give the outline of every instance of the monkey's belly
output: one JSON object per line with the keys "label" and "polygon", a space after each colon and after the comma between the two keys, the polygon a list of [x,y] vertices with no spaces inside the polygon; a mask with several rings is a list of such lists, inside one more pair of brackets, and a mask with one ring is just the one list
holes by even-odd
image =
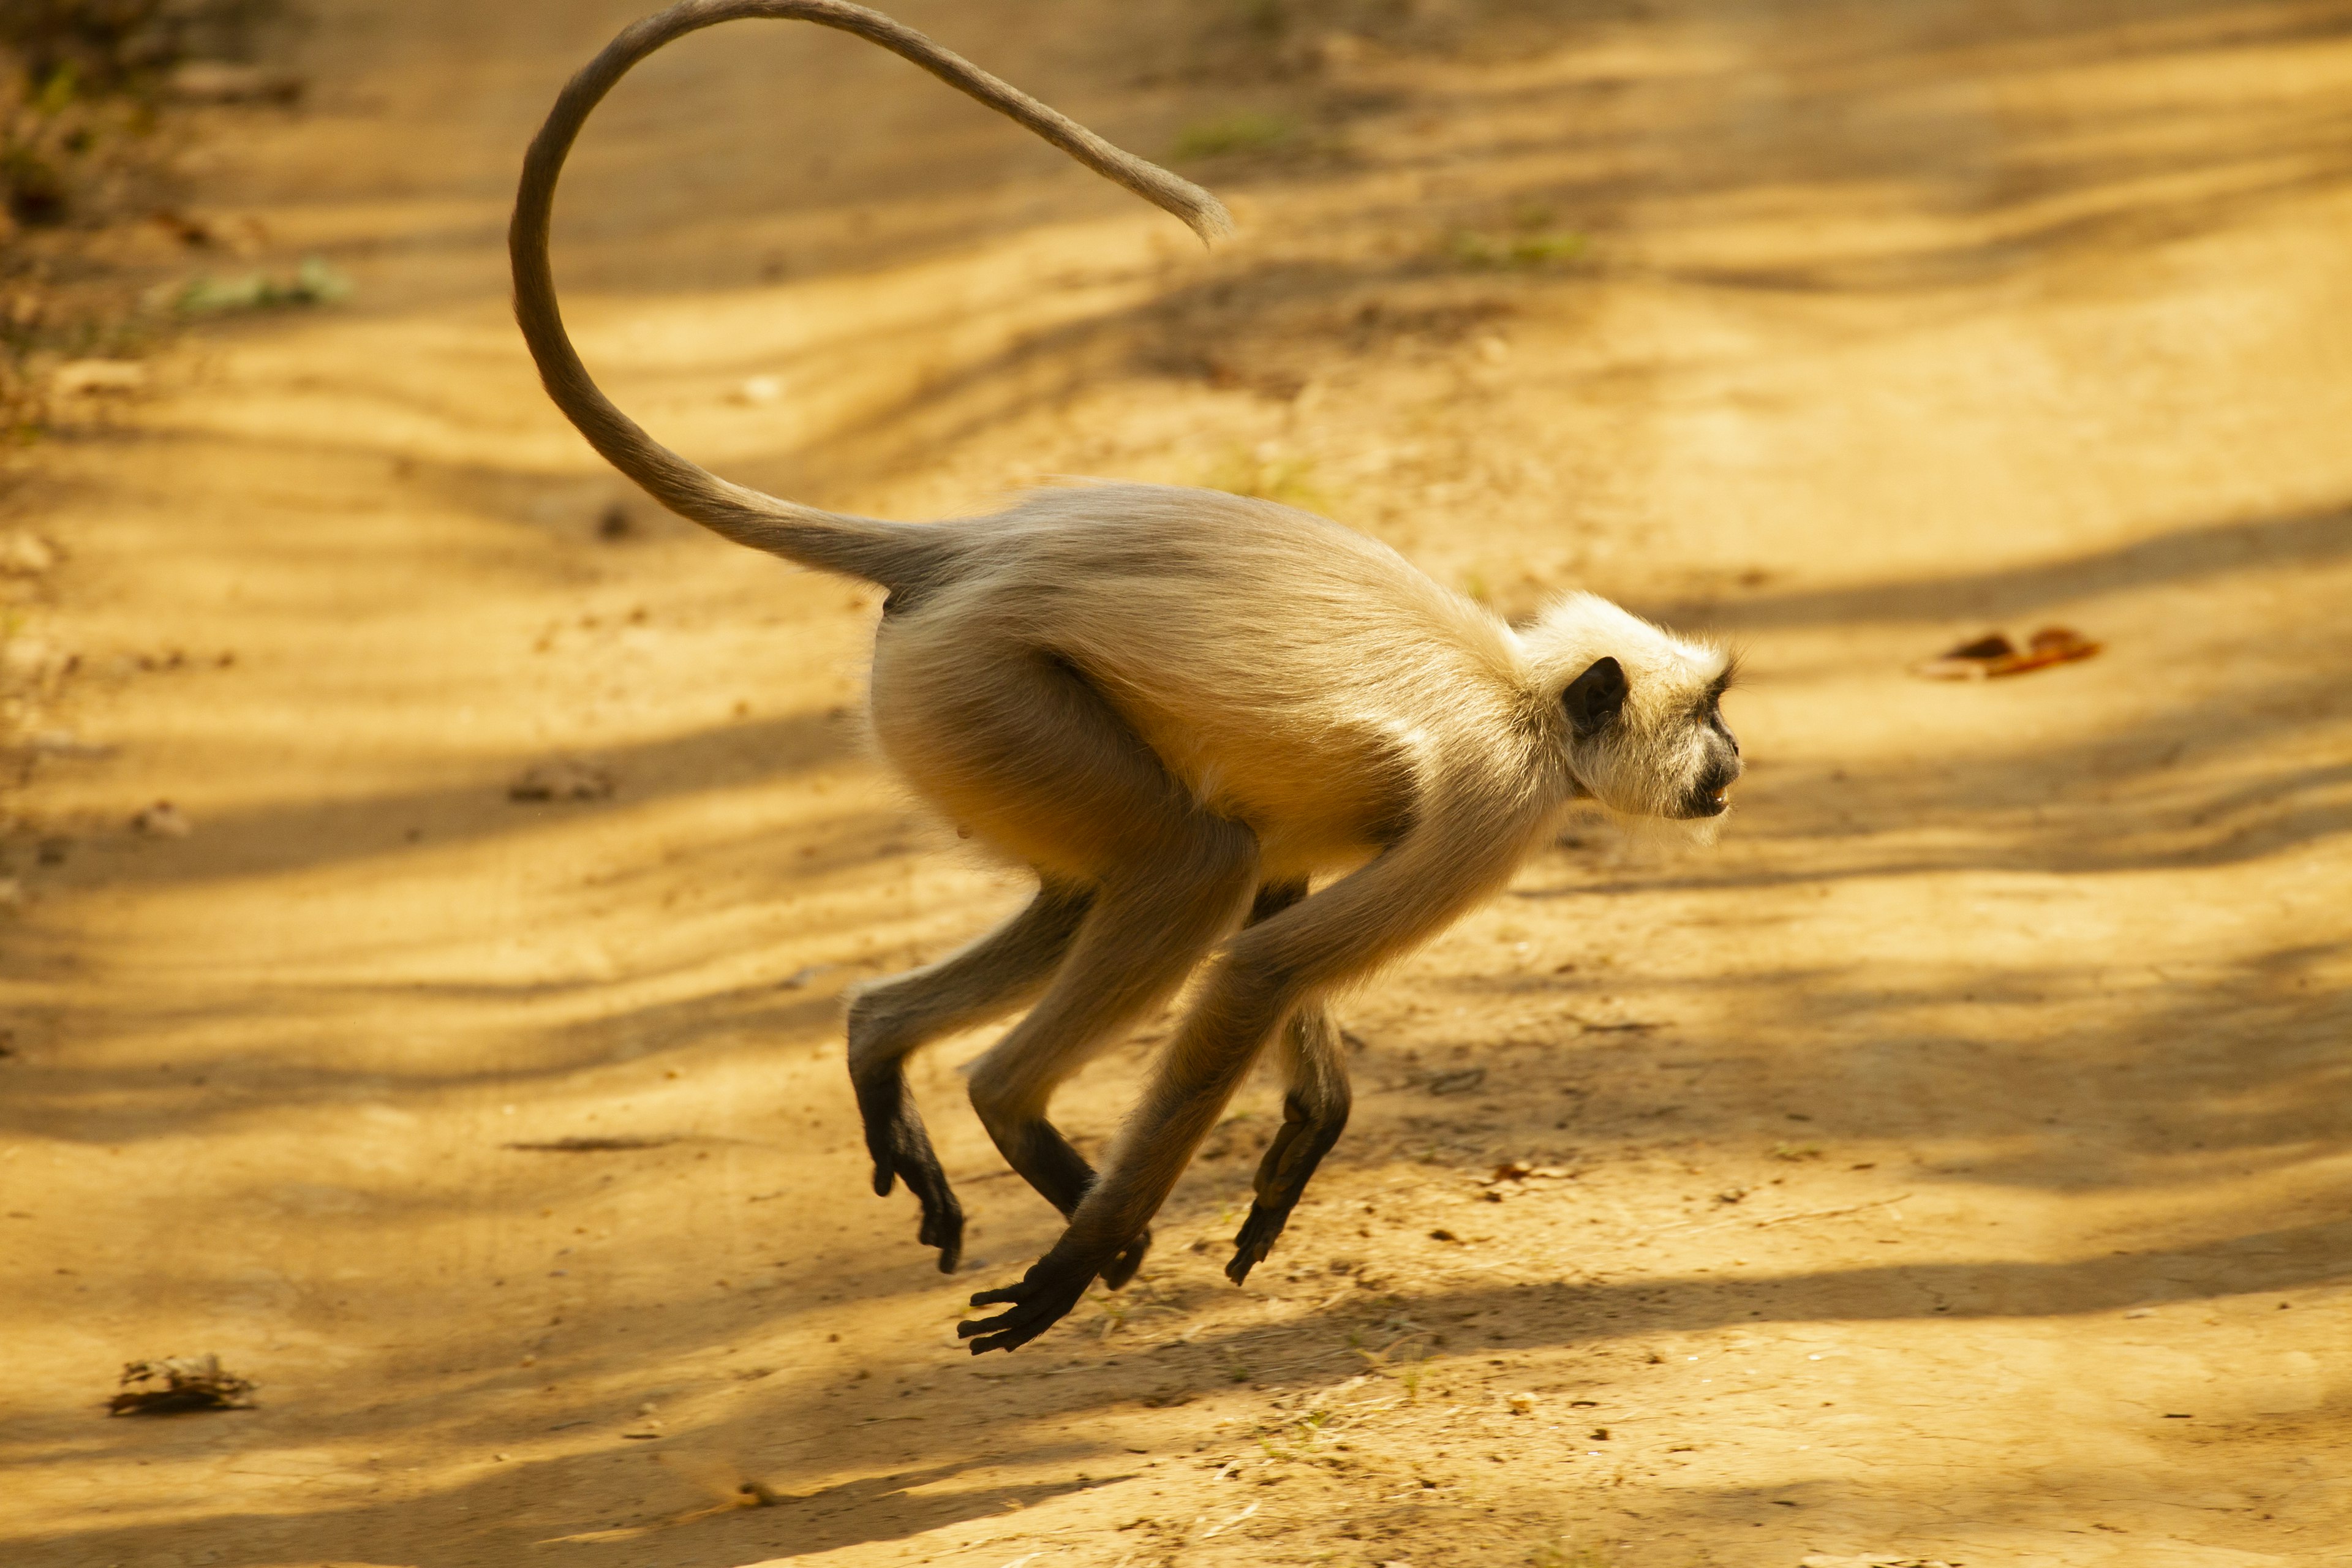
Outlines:
{"label": "monkey's belly", "polygon": [[1118,865],[1150,856],[1194,809],[1246,825],[1256,835],[1268,877],[1296,877],[1358,862],[1400,836],[1412,820],[1412,767],[1393,738],[1376,727],[1320,727],[1313,738],[1243,723],[1192,724],[1128,692],[1106,695],[1074,668],[1028,647],[958,636],[951,626],[886,625],[877,639],[872,682],[874,735],[896,770],[952,825],[1004,854],[1061,877],[1091,881]]}

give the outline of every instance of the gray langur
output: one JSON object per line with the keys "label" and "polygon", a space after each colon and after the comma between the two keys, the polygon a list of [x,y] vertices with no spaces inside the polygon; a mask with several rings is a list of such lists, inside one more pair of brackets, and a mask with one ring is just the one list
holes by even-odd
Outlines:
{"label": "gray langur", "polygon": [[[1017,1283],[971,1299],[1003,1310],[958,1328],[976,1352],[1023,1345],[1068,1312],[1094,1279],[1124,1285],[1149,1247],[1149,1224],[1238,1085],[1270,1043],[1287,1079],[1283,1124],[1265,1154],[1228,1275],[1238,1283],[1268,1251],[1347,1119],[1350,1092],[1326,997],[1423,942],[1497,889],[1580,795],[1622,812],[1682,819],[1719,816],[1741,763],[1718,704],[1732,674],[1724,651],[1677,638],[1590,594],[1561,597],[1523,631],[1423,575],[1391,548],[1317,515],[1222,492],[1125,484],[1036,492],[995,516],[918,525],[829,513],[728,483],[656,442],[599,392],[561,322],[548,255],[551,207],[561,165],[590,110],[633,64],[677,37],[734,17],[802,19],[852,33],[896,52],[1212,237],[1231,226],[1210,194],[1129,154],[889,18],[840,0],[687,0],[625,29],[566,86],[528,152],[509,236],[519,321],[550,396],[601,454],[667,508],[737,542],[887,589],[871,673],[871,723],[886,757],[948,820],[1037,874],[1034,900],[998,930],[933,964],[862,990],[848,1008],[848,1061],[879,1194],[903,1178],[921,1205],[920,1239],[955,1269],[963,1221],[904,1079],[902,1059],[927,1040],[1034,1004],[971,1068],[970,1098],[1003,1158],[1067,1218],[1064,1235]],[[1097,1173],[1045,1118],[1055,1087],[1202,967],[1192,1003]]]}

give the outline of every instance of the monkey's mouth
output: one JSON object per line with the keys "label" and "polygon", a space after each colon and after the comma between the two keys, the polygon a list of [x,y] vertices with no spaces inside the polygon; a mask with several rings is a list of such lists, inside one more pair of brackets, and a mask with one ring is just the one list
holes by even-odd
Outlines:
{"label": "monkey's mouth", "polygon": [[1727,794],[1729,785],[1726,784],[1698,790],[1686,801],[1685,816],[1692,819],[1717,816],[1727,813],[1728,806]]}

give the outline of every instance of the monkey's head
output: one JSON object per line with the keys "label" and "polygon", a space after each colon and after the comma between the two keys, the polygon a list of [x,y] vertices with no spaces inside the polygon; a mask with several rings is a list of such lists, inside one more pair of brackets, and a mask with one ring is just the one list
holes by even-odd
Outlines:
{"label": "monkey's head", "polygon": [[1566,740],[1567,769],[1581,791],[1612,809],[1634,815],[1684,819],[1718,816],[1727,809],[1727,790],[1742,772],[1738,744],[1723,720],[1719,701],[1735,677],[1735,663],[1727,650],[1679,638],[1595,595],[1579,593],[1553,602],[1520,637],[1543,693],[1559,703]]}

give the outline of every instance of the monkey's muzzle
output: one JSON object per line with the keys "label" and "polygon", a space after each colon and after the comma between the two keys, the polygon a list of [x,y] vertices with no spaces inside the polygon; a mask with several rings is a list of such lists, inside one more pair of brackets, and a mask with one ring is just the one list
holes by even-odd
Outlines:
{"label": "monkey's muzzle", "polygon": [[1722,816],[1728,808],[1728,790],[1743,770],[1735,759],[1727,765],[1714,768],[1698,783],[1685,801],[1683,815],[1685,818],[1706,818]]}

